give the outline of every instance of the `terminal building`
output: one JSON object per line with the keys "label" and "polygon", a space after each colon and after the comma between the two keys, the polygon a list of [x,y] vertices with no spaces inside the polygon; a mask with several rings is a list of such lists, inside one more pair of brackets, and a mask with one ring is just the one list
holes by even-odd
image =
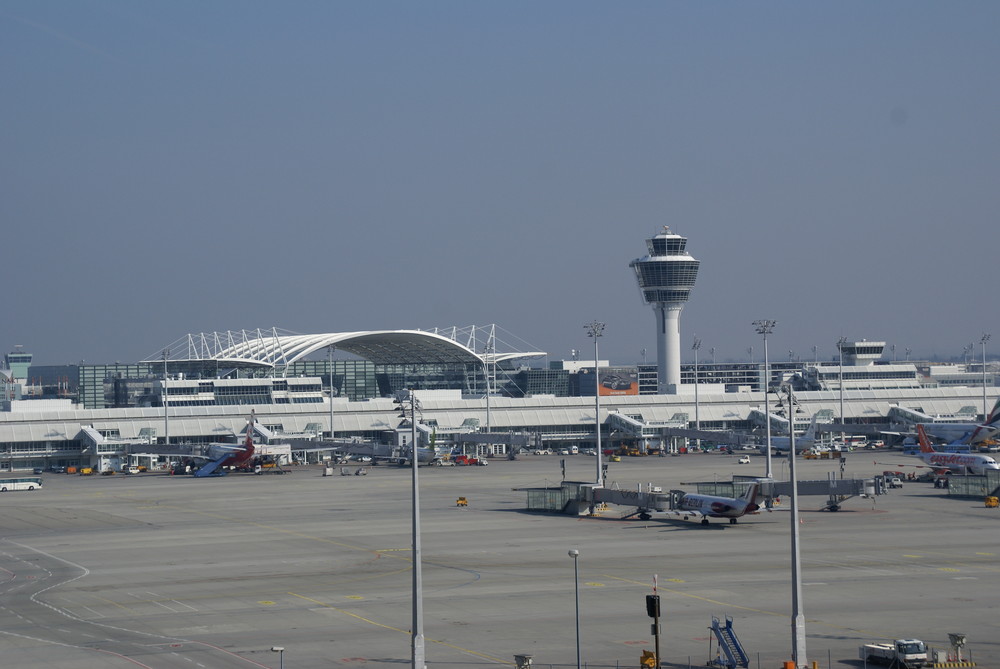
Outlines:
{"label": "terminal building", "polygon": [[[805,429],[812,414],[838,422],[843,398],[844,420],[856,432],[919,415],[983,415],[984,398],[991,407],[1000,392],[991,382],[984,388],[981,374],[968,374],[969,385],[937,384],[921,371],[925,364],[878,364],[874,343],[856,342],[872,350],[852,356],[846,346],[843,370],[836,364],[777,363],[769,365],[766,381],[763,363],[699,364],[696,394],[693,365],[682,365],[682,383],[676,393],[656,394],[655,366],[613,366],[601,360],[595,376],[593,360],[558,361],[534,367],[544,352],[499,351],[489,333],[453,329],[444,331],[401,330],[295,335],[258,331],[225,337],[201,335],[186,337],[191,346],[171,345],[172,355],[131,364],[76,366],[75,399],[67,367],[56,367],[50,384],[48,368],[10,366],[4,372],[6,398],[0,417],[0,471],[73,466],[119,469],[145,444],[149,446],[238,441],[252,409],[269,441],[291,438],[386,443],[396,442],[403,422],[392,399],[397,390],[414,389],[422,404],[420,433],[444,446],[468,442],[475,456],[504,456],[514,443],[504,435],[532,435],[528,443],[538,448],[585,447],[596,443],[595,425],[599,422],[604,446],[676,450],[688,444],[677,432],[695,428],[695,416],[702,430],[723,432],[721,444],[738,434],[763,441],[764,388],[791,382],[805,414],[796,419],[797,429]],[[771,399],[771,428],[787,430],[788,420],[778,414]],[[601,394],[601,414],[595,422],[594,392]]]}
{"label": "terminal building", "polygon": [[[712,363],[688,366],[680,362],[680,314],[695,285],[701,263],[686,251],[687,239],[666,228],[646,241],[648,254],[629,263],[644,299],[656,316],[657,363],[614,366],[609,361],[579,360],[546,361],[545,352],[519,350],[502,342],[495,327],[292,334],[275,329],[191,334],[163,348],[160,356],[129,364],[37,366],[21,347],[5,356],[0,375],[0,471],[77,466],[117,469],[147,447],[238,441],[251,410],[257,418],[261,440],[316,440],[400,444],[402,421],[392,400],[398,391],[413,390],[423,405],[418,428],[423,440],[485,456],[506,454],[514,445],[529,443],[539,448],[595,445],[600,430],[601,444],[638,450],[684,448],[689,437],[708,444],[755,437],[759,444],[766,426],[788,430],[789,420],[766,408],[765,393],[786,384],[794,388],[802,410],[858,432],[922,416],[985,415],[998,396],[995,367],[938,366],[882,361],[885,342],[840,342],[837,362]],[[690,434],[693,427],[721,434]],[[793,424],[801,430],[810,419],[799,418]],[[595,396],[600,396],[600,414],[595,416]]]}

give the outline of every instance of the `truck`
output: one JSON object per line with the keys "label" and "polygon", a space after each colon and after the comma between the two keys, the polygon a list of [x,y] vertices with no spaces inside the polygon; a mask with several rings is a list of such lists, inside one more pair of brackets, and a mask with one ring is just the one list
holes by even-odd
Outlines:
{"label": "truck", "polygon": [[859,648],[859,657],[866,662],[883,664],[900,667],[904,669],[918,669],[927,663],[927,651],[926,644],[918,639],[898,639],[892,642],[876,642],[863,645]]}
{"label": "truck", "polygon": [[481,466],[489,465],[487,460],[462,454],[453,457],[452,459],[456,465],[464,465],[468,466],[472,465]]}

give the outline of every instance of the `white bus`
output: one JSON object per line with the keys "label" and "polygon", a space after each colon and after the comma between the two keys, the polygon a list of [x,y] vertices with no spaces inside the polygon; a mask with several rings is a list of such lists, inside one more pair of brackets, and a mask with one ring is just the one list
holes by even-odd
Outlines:
{"label": "white bus", "polygon": [[20,490],[32,490],[42,487],[42,477],[16,477],[14,478],[0,478],[0,492]]}

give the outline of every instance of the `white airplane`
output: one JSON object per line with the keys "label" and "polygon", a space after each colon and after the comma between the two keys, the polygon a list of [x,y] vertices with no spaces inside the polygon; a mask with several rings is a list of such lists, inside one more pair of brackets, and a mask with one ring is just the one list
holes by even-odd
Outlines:
{"label": "white airplane", "polygon": [[[816,439],[816,430],[817,418],[814,414],[809,427],[803,435],[795,438],[795,444],[796,452],[804,451],[813,447]],[[772,452],[787,452],[790,447],[790,437],[779,437],[771,436],[771,448]],[[766,454],[767,448],[766,443],[759,448],[761,454]]]}
{"label": "white airplane", "polygon": [[676,508],[665,512],[669,515],[679,516],[686,520],[690,518],[700,518],[701,524],[705,525],[709,524],[709,518],[728,518],[731,524],[737,524],[737,519],[749,513],[754,513],[760,508],[756,501],[760,483],[754,482],[749,486],[744,494],[737,498],[695,494],[687,493],[681,498]]}
{"label": "white airplane", "polygon": [[943,453],[934,451],[923,425],[919,424],[917,428],[920,451],[917,455],[929,466],[939,469],[948,469],[958,473],[985,474],[986,470],[1000,470],[1000,466],[992,456],[964,453]]}
{"label": "white airplane", "polygon": [[924,430],[929,436],[946,441],[950,444],[966,444],[972,447],[982,441],[996,437],[1000,432],[1000,400],[998,400],[983,423],[923,423]]}

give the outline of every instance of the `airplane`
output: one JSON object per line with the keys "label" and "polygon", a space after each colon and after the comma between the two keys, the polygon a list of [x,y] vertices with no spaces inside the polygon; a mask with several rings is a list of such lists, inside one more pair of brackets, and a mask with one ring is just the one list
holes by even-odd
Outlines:
{"label": "airplane", "polygon": [[248,424],[244,444],[240,446],[214,443],[209,446],[206,458],[208,462],[192,473],[196,477],[221,476],[226,474],[225,467],[239,467],[247,464],[252,458],[255,452],[255,448],[252,436],[254,425],[256,421],[255,415],[252,410]]}
{"label": "airplane", "polygon": [[[807,450],[813,447],[816,439],[816,432],[817,416],[814,414],[809,427],[803,435],[795,438],[795,444],[796,452]],[[787,452],[790,447],[790,437],[779,437],[771,436],[771,448],[772,452]],[[760,446],[760,454],[766,454],[768,445],[764,444]]]}
{"label": "airplane", "polygon": [[255,414],[252,410],[248,421],[245,440],[242,445],[219,443],[210,443],[203,454],[187,452],[191,447],[179,446],[167,447],[162,450],[142,448],[136,455],[166,456],[172,458],[179,458],[189,461],[196,460],[205,462],[196,469],[191,466],[193,477],[214,477],[226,475],[226,467],[241,467],[247,465],[255,455],[256,450],[252,437],[254,426],[256,422]]}
{"label": "airplane", "polygon": [[951,445],[959,444],[973,446],[985,440],[993,438],[1000,434],[1000,399],[998,399],[983,424],[975,423],[921,423],[926,434],[937,439],[945,440]]}
{"label": "airplane", "polygon": [[663,512],[672,515],[676,515],[684,519],[693,518],[700,518],[701,524],[709,525],[709,518],[728,518],[730,524],[737,524],[737,519],[747,514],[756,512],[760,507],[757,503],[757,497],[760,483],[754,482],[747,489],[744,494],[737,498],[687,493],[683,495],[674,509]]}
{"label": "airplane", "polygon": [[1000,470],[1000,466],[992,456],[964,453],[942,453],[934,450],[924,428],[924,424],[918,424],[917,428],[920,451],[917,455],[928,465],[935,468],[946,469],[959,473],[985,474],[985,470]]}

